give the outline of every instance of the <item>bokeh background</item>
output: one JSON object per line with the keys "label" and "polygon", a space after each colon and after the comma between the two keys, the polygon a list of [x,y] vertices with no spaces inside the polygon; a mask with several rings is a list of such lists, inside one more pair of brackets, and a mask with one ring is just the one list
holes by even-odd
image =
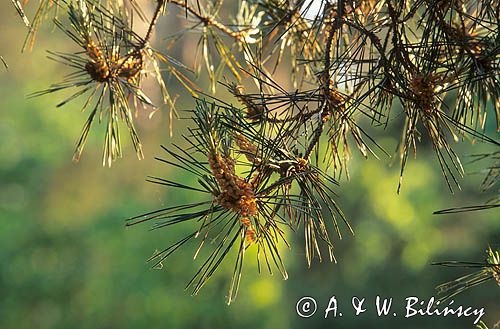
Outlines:
{"label": "bokeh background", "polygon": [[[500,240],[499,210],[440,216],[432,215],[433,211],[449,207],[474,204],[487,200],[489,196],[479,192],[483,174],[469,155],[490,150],[484,145],[457,145],[456,150],[462,154],[468,176],[462,180],[463,190],[452,195],[447,188],[428,145],[421,145],[417,159],[408,163],[402,192],[397,196],[398,163],[386,158],[365,160],[356,157],[351,164],[349,181],[343,180],[339,189],[339,202],[350,219],[356,235],[336,242],[337,264],[315,262],[310,270],[306,265],[301,233],[292,238],[293,249],[283,251],[290,278],[284,282],[279,275],[259,274],[253,257],[247,257],[238,300],[230,306],[225,304],[232,263],[227,262],[197,297],[190,296],[184,287],[200,264],[192,260],[194,249],[186,249],[164,263],[163,269],[153,269],[145,260],[157,250],[166,247],[189,228],[176,227],[149,232],[147,224],[125,229],[125,218],[165,206],[192,201],[195,196],[163,188],[146,182],[146,175],[170,177],[174,175],[188,182],[192,179],[155,161],[152,157],[164,155],[159,146],[178,141],[184,125],[182,121],[175,122],[174,136],[170,138],[168,113],[159,111],[150,121],[144,114],[138,118],[138,126],[145,149],[145,160],[138,161],[124,134],[125,156],[110,169],[101,167],[101,151],[104,127],[94,127],[80,163],[71,162],[74,146],[88,113],[80,113],[81,103],[75,102],[57,110],[55,106],[64,94],[29,99],[27,95],[60,80],[69,71],[46,58],[46,50],[71,51],[75,47],[50,27],[42,29],[33,52],[20,53],[26,30],[9,1],[0,3],[0,54],[8,64],[8,70],[0,65],[0,328],[274,328],[473,328],[472,319],[417,317],[406,319],[400,315],[406,296],[428,299],[435,293],[434,286],[469,272],[465,269],[449,269],[429,265],[432,261],[453,260],[482,260],[488,244],[499,248]],[[500,289],[492,280],[455,298],[455,304],[486,307],[485,322],[491,326],[500,320]],[[373,301],[376,295],[394,298],[399,317],[378,318],[373,310]],[[314,296],[320,308],[312,318],[302,319],[295,313],[295,303],[303,296]],[[341,309],[345,309],[343,318],[325,319],[323,310],[333,294],[338,298]],[[393,131],[378,131],[376,137],[389,151],[396,148],[398,138],[396,118]],[[363,316],[354,317],[349,307],[351,296],[366,297],[369,309]],[[171,54],[179,58],[192,56],[193,38],[188,38],[183,47],[170,48]],[[189,109],[194,102],[174,84],[181,96],[177,104],[180,109]],[[160,21],[159,29],[166,31],[179,24],[179,16]]]}

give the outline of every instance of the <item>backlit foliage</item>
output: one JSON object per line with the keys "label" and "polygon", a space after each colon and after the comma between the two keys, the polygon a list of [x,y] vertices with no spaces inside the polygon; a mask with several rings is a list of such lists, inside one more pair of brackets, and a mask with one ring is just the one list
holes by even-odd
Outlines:
{"label": "backlit foliage", "polygon": [[[171,206],[129,219],[128,226],[150,220],[156,229],[189,221],[196,226],[192,233],[152,257],[158,264],[184,244],[196,240],[199,244],[196,256],[209,241],[213,248],[190,284],[196,294],[232,250],[237,254],[228,302],[236,296],[246,249],[257,248],[258,263],[287,277],[281,253],[290,231],[303,230],[307,265],[312,265],[313,258],[335,260],[331,230],[341,239],[343,231],[354,232],[338,204],[334,190],[338,177],[349,177],[349,160],[356,157],[390,158],[393,150],[385,150],[372,135],[373,129],[400,129],[400,141],[395,155],[400,163],[399,193],[409,158],[417,156],[417,147],[432,149],[447,185],[452,192],[460,188],[460,179],[465,173],[460,157],[454,150],[454,143],[486,143],[498,149],[497,133],[500,129],[499,37],[500,5],[498,1],[451,1],[433,0],[413,1],[241,0],[234,2],[219,0],[154,0],[149,1],[65,0],[41,0],[34,18],[26,17],[23,3],[13,0],[14,6],[29,30],[25,48],[32,49],[40,24],[53,24],[74,43],[74,52],[49,51],[50,57],[74,70],[61,81],[33,95],[40,96],[69,89],[73,95],[59,102],[58,107],[83,97],[83,108],[90,112],[77,143],[74,159],[79,160],[93,123],[106,123],[103,164],[110,165],[123,154],[119,126],[126,126],[138,157],[143,158],[143,146],[134,123],[139,111],[168,110],[171,118],[178,113],[175,103],[176,95],[168,79],[173,78],[196,99],[188,112],[192,125],[181,133],[186,144],[165,148],[167,158],[159,160],[195,177],[199,185],[191,186],[166,178],[150,178],[153,182],[177,189],[200,193],[206,201]],[[172,50],[189,34],[198,36],[192,64],[175,59]],[[143,82],[151,76],[162,96],[159,102],[150,99]],[[182,30],[174,32],[164,30],[159,22],[168,19],[182,20]],[[490,168],[486,185],[497,178],[498,168]],[[495,265],[481,275],[499,279]],[[219,95],[225,91],[233,96],[231,105]],[[136,32],[136,21],[147,27],[145,34]],[[167,41],[168,47],[154,42],[153,34]],[[498,264],[498,256],[490,250],[490,259]],[[498,207],[497,199],[483,208]],[[141,5],[151,7],[153,14],[148,14]],[[487,156],[497,157],[498,150]]]}

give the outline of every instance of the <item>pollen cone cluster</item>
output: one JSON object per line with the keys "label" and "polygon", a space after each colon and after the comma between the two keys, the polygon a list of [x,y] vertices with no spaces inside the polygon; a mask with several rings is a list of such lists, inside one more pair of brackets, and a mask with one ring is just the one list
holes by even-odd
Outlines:
{"label": "pollen cone cluster", "polygon": [[412,78],[410,86],[412,91],[414,94],[418,103],[427,114],[430,114],[432,111],[432,103],[434,99],[434,96],[437,85],[438,77],[435,75],[430,74],[429,76],[416,75]]}
{"label": "pollen cone cluster", "polygon": [[242,178],[235,174],[235,161],[229,157],[224,158],[219,154],[215,152],[208,153],[208,162],[212,172],[219,186],[220,190],[219,194],[215,196],[215,202],[223,207],[241,215],[241,221],[246,230],[246,238],[249,243],[255,240],[255,231],[248,217],[257,215],[258,210],[253,188],[251,184],[247,182]]}
{"label": "pollen cone cluster", "polygon": [[497,282],[500,287],[500,265],[496,265],[498,266],[494,266],[492,269],[493,278],[497,281]]}
{"label": "pollen cone cluster", "polygon": [[86,63],[85,67],[87,71],[93,80],[100,82],[105,82],[109,78],[110,74],[110,70],[107,62],[102,52],[92,39],[90,40],[86,46],[86,52],[89,57],[89,61]]}
{"label": "pollen cone cluster", "polygon": [[[322,121],[325,122],[331,119],[333,114],[337,115],[345,112],[347,99],[344,95],[334,88],[330,87],[328,91],[327,102],[328,100],[328,106],[327,110],[322,112],[321,117]],[[330,79],[330,86],[332,85],[332,81]],[[321,80],[324,81],[324,79]]]}
{"label": "pollen cone cluster", "polygon": [[246,137],[239,133],[235,133],[235,140],[236,144],[242,153],[244,154],[248,161],[257,164],[256,162],[259,162],[257,158],[256,157],[257,151],[257,147],[249,141]]}
{"label": "pollen cone cluster", "polygon": [[230,158],[224,158],[218,153],[213,153],[208,155],[208,161],[212,172],[215,177],[220,188],[220,192],[216,197],[216,202],[225,208],[230,209],[244,217],[253,216],[257,214],[257,207],[253,189],[251,184],[235,174],[234,160]]}
{"label": "pollen cone cluster", "polygon": [[105,82],[112,78],[123,78],[130,82],[135,78],[138,77],[143,67],[143,55],[141,50],[134,50],[124,56],[114,55],[109,58],[106,57],[95,42],[91,38],[86,46],[86,52],[90,60],[86,63],[85,68],[92,79],[98,82]]}

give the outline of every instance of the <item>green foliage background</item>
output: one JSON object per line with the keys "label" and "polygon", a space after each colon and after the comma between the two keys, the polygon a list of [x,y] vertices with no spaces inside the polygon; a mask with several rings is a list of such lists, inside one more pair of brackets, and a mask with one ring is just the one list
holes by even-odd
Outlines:
{"label": "green foliage background", "polygon": [[[179,139],[184,122],[177,122],[174,137],[169,138],[167,113],[159,113],[151,120],[139,117],[139,128],[145,147],[145,160],[139,161],[134,157],[131,145],[127,145],[126,156],[110,169],[100,166],[103,126],[92,133],[82,160],[76,164],[71,161],[74,145],[87,114],[79,112],[78,102],[56,110],[57,97],[27,99],[26,95],[59,80],[67,72],[45,58],[45,48],[57,46],[57,51],[69,46],[48,28],[42,32],[33,53],[19,54],[26,30],[9,1],[0,3],[0,53],[8,63],[9,69],[0,68],[0,328],[273,328],[397,328],[473,328],[471,319],[441,318],[377,318],[373,310],[355,318],[348,310],[351,296],[363,296],[372,304],[376,295],[393,297],[401,314],[404,297],[415,296],[426,299],[433,295],[435,285],[465,274],[466,270],[431,267],[430,262],[441,260],[481,260],[488,243],[498,246],[500,239],[499,211],[439,216],[432,215],[433,210],[482,202],[488,198],[478,192],[482,176],[475,165],[467,165],[466,170],[471,174],[463,180],[463,190],[454,196],[449,193],[432,154],[421,147],[417,160],[410,160],[401,195],[396,195],[399,162],[354,159],[351,165],[351,181],[343,181],[339,190],[340,202],[353,225],[356,235],[337,242],[338,264],[318,263],[307,270],[300,233],[296,235],[294,249],[284,252],[291,279],[284,281],[277,275],[259,274],[251,253],[248,258],[237,303],[227,307],[224,300],[232,264],[226,264],[197,297],[192,297],[182,289],[197,268],[192,259],[194,249],[184,251],[166,262],[162,270],[152,269],[145,261],[155,250],[164,248],[181,235],[183,227],[149,232],[147,225],[125,229],[124,221],[127,217],[164,206],[193,200],[193,196],[162,188],[145,182],[146,175],[179,175],[152,159],[162,153],[159,146]],[[486,307],[485,323],[491,325],[500,319],[500,291],[493,281],[456,297],[455,304]],[[295,312],[295,302],[304,295],[315,297],[319,304],[318,314],[308,319],[300,319]],[[332,295],[336,295],[345,314],[343,318],[325,319],[323,311]],[[379,133],[380,142],[390,150],[396,148],[398,133]],[[457,148],[467,164],[469,154],[488,150],[483,145]],[[187,96],[178,102],[179,108],[189,108],[191,101]],[[182,49],[173,49],[174,54],[182,55]]]}

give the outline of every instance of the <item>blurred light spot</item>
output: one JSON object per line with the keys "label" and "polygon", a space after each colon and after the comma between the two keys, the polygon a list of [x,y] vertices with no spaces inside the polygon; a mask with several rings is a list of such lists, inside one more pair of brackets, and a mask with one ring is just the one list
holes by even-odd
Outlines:
{"label": "blurred light spot", "polygon": [[271,305],[276,304],[281,297],[281,293],[280,289],[278,285],[279,283],[274,279],[262,278],[250,284],[249,292],[255,306],[263,308]]}

